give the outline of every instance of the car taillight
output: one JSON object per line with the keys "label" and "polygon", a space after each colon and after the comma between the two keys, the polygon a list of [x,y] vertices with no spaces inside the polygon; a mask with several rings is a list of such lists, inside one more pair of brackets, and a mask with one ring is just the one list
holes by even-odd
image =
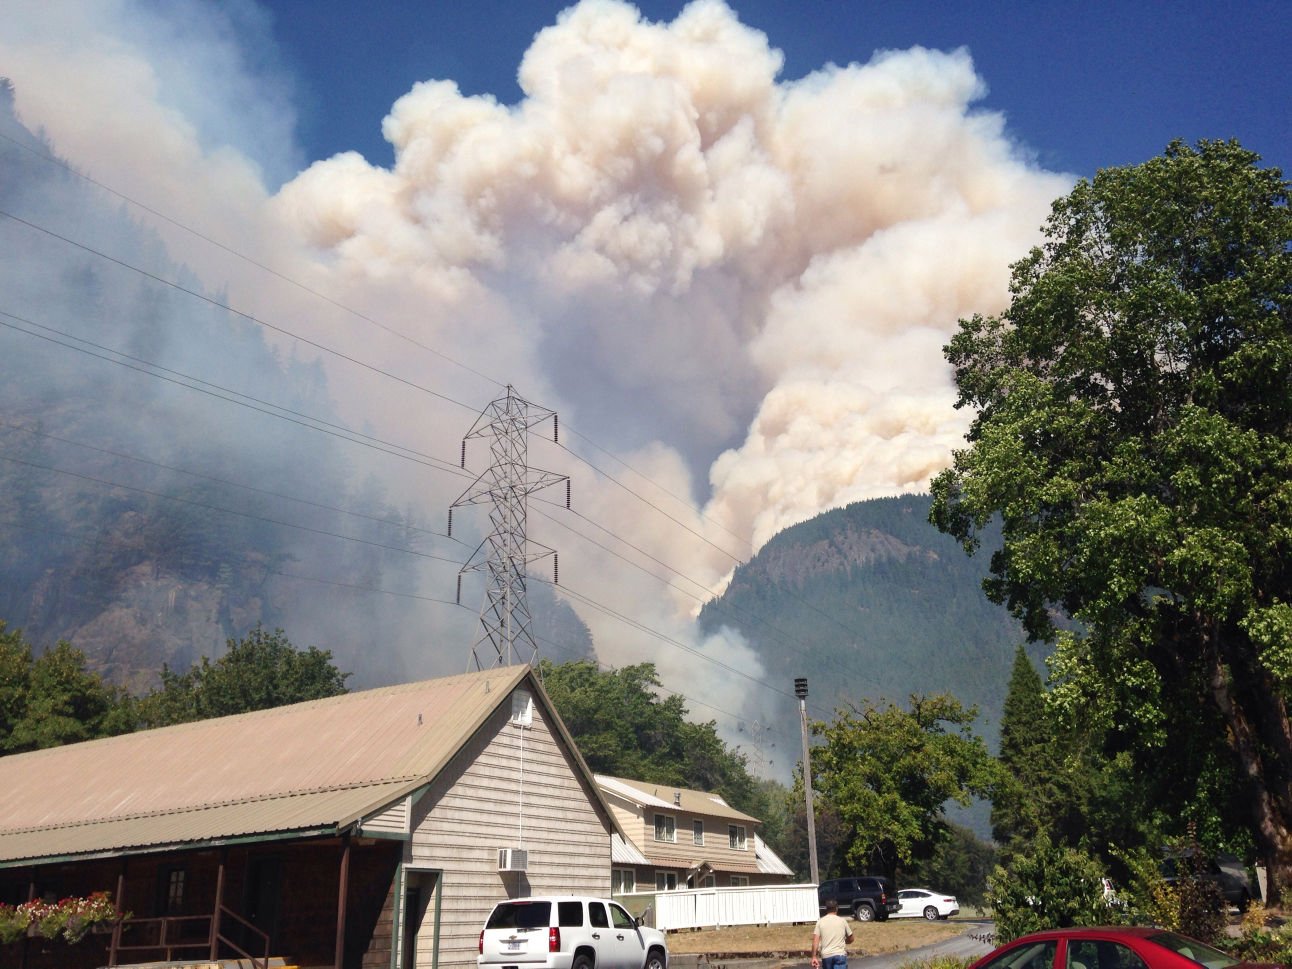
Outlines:
{"label": "car taillight", "polygon": [[559,952],[561,947],[560,931],[558,927],[550,927],[548,940],[549,952]]}
{"label": "car taillight", "polygon": [[478,953],[483,955],[483,946],[484,930],[481,930],[479,937],[478,944]]}

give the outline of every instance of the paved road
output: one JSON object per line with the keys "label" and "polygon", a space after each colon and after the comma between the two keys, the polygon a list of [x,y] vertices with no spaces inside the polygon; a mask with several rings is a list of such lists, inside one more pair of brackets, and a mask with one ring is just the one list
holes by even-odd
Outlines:
{"label": "paved road", "polygon": [[[952,956],[960,958],[976,958],[991,951],[993,946],[974,937],[988,936],[995,930],[992,921],[975,921],[967,923],[965,928],[958,936],[927,946],[895,953],[849,958],[848,969],[896,969],[908,963],[940,956]],[[805,957],[753,957],[737,959],[709,959],[692,955],[675,955],[670,958],[670,969],[810,969],[810,960]]]}

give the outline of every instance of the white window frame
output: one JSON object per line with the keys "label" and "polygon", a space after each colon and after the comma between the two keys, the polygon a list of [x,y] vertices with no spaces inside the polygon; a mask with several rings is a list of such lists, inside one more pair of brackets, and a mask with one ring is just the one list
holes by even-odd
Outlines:
{"label": "white window frame", "polygon": [[749,876],[745,875],[738,875],[734,874],[730,876],[730,883],[731,887],[749,887]]}
{"label": "white window frame", "polygon": [[676,843],[676,820],[674,816],[666,814],[654,813],[654,840],[658,842]]}
{"label": "white window frame", "polygon": [[655,875],[656,891],[672,891],[677,890],[678,884],[678,877],[676,871],[656,870]]}
{"label": "white window frame", "polygon": [[693,845],[704,846],[704,824],[702,820],[694,818],[692,828]]}
{"label": "white window frame", "polygon": [[699,888],[717,888],[717,879],[715,874],[709,873],[700,879],[696,887]]}
{"label": "white window frame", "polygon": [[729,847],[733,850],[746,851],[748,846],[747,830],[744,825],[730,824],[729,827]]}
{"label": "white window frame", "polygon": [[635,875],[635,870],[631,868],[612,868],[612,875],[611,894],[630,894],[636,892]]}

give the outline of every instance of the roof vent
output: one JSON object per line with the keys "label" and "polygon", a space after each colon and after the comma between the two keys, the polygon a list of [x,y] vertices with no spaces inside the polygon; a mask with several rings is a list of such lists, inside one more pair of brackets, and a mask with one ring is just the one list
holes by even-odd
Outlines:
{"label": "roof vent", "polygon": [[499,872],[514,871],[522,872],[527,870],[527,850],[519,848],[500,848],[498,852],[498,868]]}
{"label": "roof vent", "polygon": [[681,802],[681,792],[675,790],[674,795],[674,802],[675,806],[680,806]]}

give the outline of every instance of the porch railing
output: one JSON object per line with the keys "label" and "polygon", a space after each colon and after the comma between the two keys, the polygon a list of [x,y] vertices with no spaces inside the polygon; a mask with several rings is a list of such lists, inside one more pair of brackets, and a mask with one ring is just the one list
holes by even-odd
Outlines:
{"label": "porch railing", "polygon": [[[213,915],[173,916],[125,919],[115,924],[109,955],[109,967],[118,966],[118,956],[124,953],[145,952],[161,952],[165,961],[173,961],[177,951],[202,950],[214,956],[218,954],[220,945],[227,946],[238,958],[248,960],[254,969],[268,969],[270,937],[227,906],[221,905]],[[260,955],[254,954],[224,932],[225,919],[239,926],[252,940],[259,942]],[[186,933],[187,925],[201,925],[205,930],[199,939],[191,929]],[[136,940],[136,931],[143,941]]]}

